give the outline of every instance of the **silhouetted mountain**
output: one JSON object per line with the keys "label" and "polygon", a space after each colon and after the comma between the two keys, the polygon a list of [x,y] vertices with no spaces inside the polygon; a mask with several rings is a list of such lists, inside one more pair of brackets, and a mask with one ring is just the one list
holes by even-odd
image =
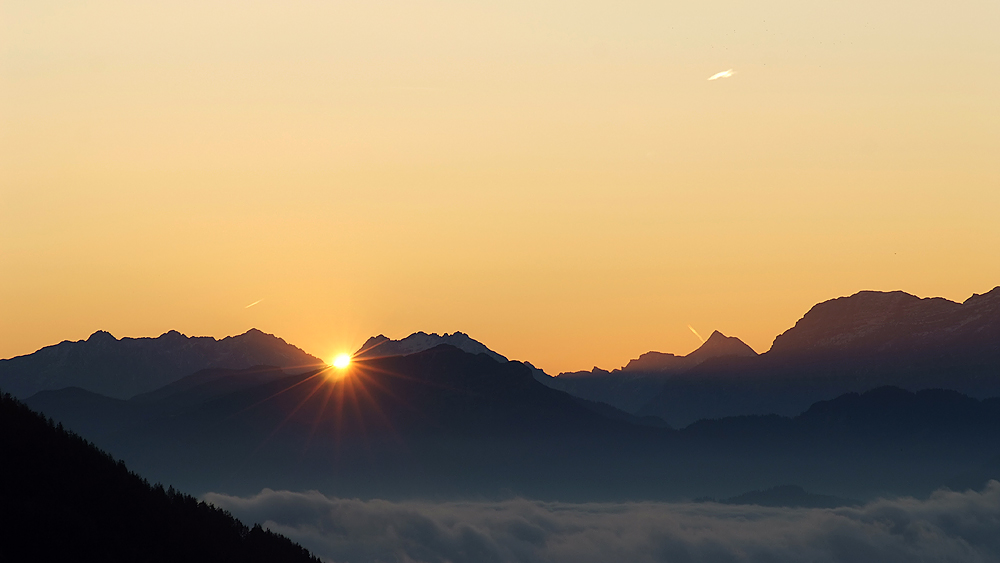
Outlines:
{"label": "silhouetted mountain", "polygon": [[733,504],[737,505],[744,504],[774,507],[814,508],[835,508],[845,506],[858,506],[861,502],[834,496],[809,493],[801,487],[794,485],[783,485],[767,489],[748,492],[718,502],[725,504]]}
{"label": "silhouetted mountain", "polygon": [[[498,363],[484,354],[472,355],[445,344],[417,354],[354,360],[347,376],[330,369],[285,378],[221,395],[159,392],[122,402],[78,390],[46,391],[31,397],[28,401],[154,475],[204,491],[230,487],[251,493],[265,486],[298,488],[336,481],[347,494],[375,490],[393,493],[414,488],[415,482],[430,481],[433,487],[471,492],[487,481],[492,489],[513,477],[502,474],[505,466],[515,474],[538,470],[524,461],[538,455],[552,463],[560,451],[573,450],[581,440],[611,440],[610,435],[632,432],[637,427],[582,405],[578,399],[538,384],[527,367],[517,362]],[[177,402],[179,397],[201,396],[202,402]],[[81,405],[89,400],[96,407],[89,416]],[[619,412],[622,419],[636,418]]]}
{"label": "silhouetted mountain", "polygon": [[162,486],[152,486],[115,459],[35,413],[6,393],[0,399],[0,451],[4,452],[0,470],[0,561],[9,561],[196,562],[319,562],[306,551],[286,538],[256,526],[249,528],[224,511]]}
{"label": "silhouetted mountain", "polygon": [[354,355],[354,358],[371,358],[413,354],[427,350],[443,344],[450,345],[469,353],[476,354],[484,353],[496,361],[503,363],[508,362],[507,358],[491,350],[483,344],[473,339],[463,332],[440,335],[436,333],[429,334],[422,332],[416,332],[400,340],[393,340],[381,335],[370,337]]}
{"label": "silhouetted mountain", "polygon": [[960,348],[966,351],[975,351],[977,356],[1000,357],[1000,286],[983,295],[974,295],[961,304],[941,298],[919,298],[901,291],[887,292],[863,291],[848,297],[834,299],[815,305],[790,329],[776,338],[770,352],[775,355],[790,356],[840,354],[849,354],[854,357],[872,355],[927,356],[927,347],[935,350]]}
{"label": "silhouetted mountain", "polygon": [[[736,337],[727,337],[717,330],[700,347],[686,356],[682,356],[654,351],[643,354],[637,359],[630,360],[625,367],[610,372],[596,367],[589,371],[563,373],[554,378],[539,378],[542,382],[553,388],[562,390],[587,400],[604,402],[629,413],[638,413],[652,398],[659,393],[670,376],[688,371],[708,360],[725,357],[755,357],[756,352]],[[651,414],[661,418],[660,413],[642,413],[646,415]]]}
{"label": "silhouetted mountain", "polygon": [[158,389],[132,397],[131,402],[148,403],[163,402],[191,404],[201,403],[215,397],[268,382],[284,378],[290,375],[279,368],[272,366],[256,366],[244,369],[228,369],[216,368],[204,369],[166,385]]}
{"label": "silhouetted mountain", "polygon": [[1000,287],[984,295],[974,295],[961,304],[939,298],[923,299],[901,292],[886,293],[867,291],[815,305],[795,326],[776,338],[771,350],[757,357],[713,359],[668,379],[649,403],[631,412],[662,417],[673,426],[683,426],[699,419],[744,414],[775,413],[788,416],[799,413],[816,401],[890,385],[912,390],[939,388],[956,390],[977,398],[1000,395]]}
{"label": "silhouetted mountain", "polygon": [[415,354],[358,360],[345,372],[330,369],[282,378],[193,402],[173,402],[169,394],[158,400],[117,401],[72,390],[42,392],[28,401],[72,428],[84,428],[101,445],[148,475],[199,492],[257,493],[263,487],[321,491],[338,496],[409,498],[416,496],[523,496],[564,500],[651,499],[689,498],[708,494],[719,498],[780,483],[798,483],[807,488],[862,499],[878,494],[922,494],[988,463],[1000,446],[1000,400],[978,401],[953,392],[927,391],[915,394],[896,389],[847,396],[815,406],[798,417],[741,417],[701,421],[681,431],[640,425],[626,415],[614,415],[536,382],[529,367],[517,362],[500,363],[444,345]]}
{"label": "silhouetted mountain", "polygon": [[254,329],[240,335],[217,340],[210,337],[188,337],[176,331],[170,331],[156,338],[117,338],[104,331],[95,332],[85,341],[65,342],[43,348],[34,353],[0,361],[0,389],[22,399],[43,390],[78,387],[111,397],[124,398],[150,391],[206,368],[244,369],[259,365],[277,366],[294,373],[318,368],[323,362],[278,338]]}
{"label": "silhouetted mountain", "polygon": [[700,347],[686,356],[685,359],[692,362],[697,365],[714,358],[731,357],[756,357],[757,353],[750,347],[737,337],[728,337],[716,330],[710,336]]}

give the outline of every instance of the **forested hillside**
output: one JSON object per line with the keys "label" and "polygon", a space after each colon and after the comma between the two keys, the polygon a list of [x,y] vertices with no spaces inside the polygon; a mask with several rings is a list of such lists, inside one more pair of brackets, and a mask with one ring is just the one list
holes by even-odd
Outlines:
{"label": "forested hillside", "polygon": [[151,484],[93,445],[45,419],[6,393],[0,399],[0,500],[0,561],[204,562],[318,562],[308,551],[284,537],[256,526],[249,528],[228,513],[170,488]]}

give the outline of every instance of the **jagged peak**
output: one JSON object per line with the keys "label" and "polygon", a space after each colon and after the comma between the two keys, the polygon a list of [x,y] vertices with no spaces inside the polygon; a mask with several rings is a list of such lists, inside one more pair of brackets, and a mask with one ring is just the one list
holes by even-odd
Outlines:
{"label": "jagged peak", "polygon": [[102,330],[98,330],[93,333],[87,338],[87,342],[115,341],[119,340],[109,332]]}
{"label": "jagged peak", "polygon": [[737,337],[730,337],[725,335],[716,329],[705,342],[697,349],[685,357],[702,361],[715,357],[730,356],[750,357],[759,355],[753,349]]}
{"label": "jagged peak", "polygon": [[393,340],[381,334],[369,338],[355,354],[355,357],[362,357],[407,355],[420,352],[434,347],[441,344],[449,344],[461,350],[471,353],[485,353],[498,362],[506,363],[507,358],[493,351],[480,342],[472,338],[467,334],[460,331],[442,334],[417,331],[399,340]]}
{"label": "jagged peak", "polygon": [[172,329],[160,335],[158,338],[175,339],[187,339],[188,337],[184,334],[176,330]]}

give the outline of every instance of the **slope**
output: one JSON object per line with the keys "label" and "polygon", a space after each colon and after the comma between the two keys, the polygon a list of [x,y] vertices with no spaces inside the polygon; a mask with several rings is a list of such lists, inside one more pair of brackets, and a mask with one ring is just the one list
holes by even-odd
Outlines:
{"label": "slope", "polygon": [[307,551],[283,537],[255,526],[250,529],[225,512],[161,485],[151,486],[121,463],[35,413],[6,393],[0,399],[0,450],[4,455],[0,470],[0,498],[4,498],[0,516],[0,560],[6,561],[221,562],[318,562]]}

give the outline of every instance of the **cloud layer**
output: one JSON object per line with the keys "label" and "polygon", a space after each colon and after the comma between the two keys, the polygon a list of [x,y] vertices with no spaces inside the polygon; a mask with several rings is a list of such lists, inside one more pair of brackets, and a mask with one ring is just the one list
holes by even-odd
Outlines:
{"label": "cloud layer", "polygon": [[302,493],[266,490],[248,499],[210,493],[205,498],[247,522],[258,522],[299,542],[324,559],[339,562],[524,562],[581,563],[614,561],[647,562],[869,562],[981,562],[1000,561],[1000,483],[992,480],[983,492],[938,491],[925,501],[909,498],[876,501],[859,508],[821,509],[792,509],[686,503],[619,503],[565,504],[518,499],[500,502],[409,502],[369,501],[329,498],[315,491]]}

